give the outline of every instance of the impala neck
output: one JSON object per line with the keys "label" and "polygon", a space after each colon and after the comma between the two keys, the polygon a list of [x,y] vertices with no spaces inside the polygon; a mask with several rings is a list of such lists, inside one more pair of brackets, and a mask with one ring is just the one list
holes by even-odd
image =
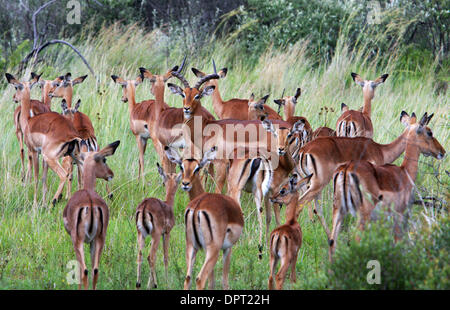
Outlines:
{"label": "impala neck", "polygon": [[173,207],[174,203],[174,199],[177,189],[178,184],[174,182],[172,183],[166,187],[166,191],[165,202],[168,206]]}
{"label": "impala neck", "polygon": [[371,114],[371,106],[372,96],[369,95],[371,94],[364,94],[364,103],[362,111],[362,113],[367,114],[370,118]]}
{"label": "impala neck", "polygon": [[164,101],[164,97],[165,83],[163,82],[161,83],[155,82],[154,89],[155,102],[156,106],[155,113],[155,120],[158,120],[160,115],[161,111],[163,111],[167,106]]}
{"label": "impala neck", "polygon": [[293,117],[295,113],[295,109],[296,105],[291,101],[293,100],[290,100],[286,103],[284,111],[285,113],[285,118],[286,122],[290,117]]}
{"label": "impala neck", "polygon": [[133,110],[136,104],[135,95],[135,89],[130,88],[132,87],[127,87],[127,96],[129,108],[130,118]]}
{"label": "impala neck", "polygon": [[[21,117],[23,121],[27,122],[31,117],[30,115],[31,107],[30,95],[30,91],[28,88],[23,90],[23,96],[21,102],[21,113],[20,117]],[[24,128],[22,128],[23,133],[24,132]]]}
{"label": "impala neck", "polygon": [[200,177],[197,173],[197,176],[194,177],[192,181],[192,187],[190,191],[188,192],[189,194],[190,201],[191,201],[202,194],[205,193],[203,186],[202,186]]}
{"label": "impala neck", "polygon": [[211,96],[212,96],[213,109],[215,113],[220,118],[223,113],[224,106],[223,101],[220,94],[217,81],[213,81],[211,84],[215,86],[215,90],[213,92]]}
{"label": "impala neck", "polygon": [[405,152],[405,156],[403,161],[401,165],[402,168],[405,169],[411,178],[414,183],[417,176],[418,165],[418,161],[420,156],[420,150],[418,146],[413,143],[407,143]]}
{"label": "impala neck", "polygon": [[293,196],[289,203],[287,204],[286,209],[286,223],[292,224],[297,222],[297,219],[298,215],[296,211],[298,206],[297,201],[298,203],[299,196],[300,196],[298,191],[294,191],[296,192],[292,194]]}
{"label": "impala neck", "polygon": [[46,85],[47,83],[42,87],[42,98],[41,102],[42,102],[50,108],[51,106],[51,99],[52,99],[49,95],[49,87],[51,86]]}
{"label": "impala neck", "polygon": [[65,99],[67,104],[67,105],[70,110],[72,106],[72,102],[73,92],[69,92],[63,96],[63,99]]}
{"label": "impala neck", "polygon": [[94,169],[90,169],[92,168],[88,166],[86,167],[84,167],[82,175],[83,179],[83,189],[87,190],[91,190],[95,191],[96,179],[95,173]]}
{"label": "impala neck", "polygon": [[392,142],[388,144],[382,144],[380,145],[381,151],[383,155],[384,163],[391,163],[395,160],[405,151],[408,132],[406,129],[399,137]]}

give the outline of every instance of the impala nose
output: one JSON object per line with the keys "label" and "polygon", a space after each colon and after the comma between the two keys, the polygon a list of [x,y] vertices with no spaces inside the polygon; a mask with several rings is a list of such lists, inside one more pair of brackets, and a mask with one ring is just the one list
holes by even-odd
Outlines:
{"label": "impala nose", "polygon": [[285,153],[285,149],[283,148],[278,148],[278,151],[279,155],[284,155]]}

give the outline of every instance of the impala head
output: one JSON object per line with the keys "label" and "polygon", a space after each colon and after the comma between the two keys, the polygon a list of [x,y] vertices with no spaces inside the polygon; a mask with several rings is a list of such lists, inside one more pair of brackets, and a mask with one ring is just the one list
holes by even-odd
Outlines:
{"label": "impala head", "polygon": [[386,80],[389,75],[388,74],[384,74],[380,76],[380,77],[373,81],[369,80],[365,80],[360,77],[357,73],[352,72],[351,75],[355,83],[361,86],[363,89],[364,98],[371,99],[369,100],[373,99],[374,95],[375,88]]}
{"label": "impala head", "polygon": [[166,188],[169,188],[176,189],[181,180],[182,177],[182,173],[165,173],[164,169],[157,162],[157,166],[158,172],[162,179],[163,183]]}
{"label": "impala head", "polygon": [[198,177],[200,170],[207,164],[211,161],[215,159],[217,151],[217,147],[213,147],[209,150],[204,153],[202,159],[200,160],[190,158],[188,159],[181,159],[181,158],[176,150],[166,145],[165,149],[165,153],[169,160],[175,163],[180,166],[181,171],[182,175],[181,182],[181,186],[184,191],[191,191],[194,178]]}
{"label": "impala head", "polygon": [[185,58],[182,64],[178,71],[173,71],[172,75],[176,77],[183,83],[184,89],[177,85],[168,82],[168,86],[172,93],[180,95],[183,99],[183,106],[184,118],[187,120],[191,118],[197,110],[200,105],[200,99],[206,96],[211,95],[215,88],[215,85],[206,86],[208,85],[201,86],[212,79],[218,79],[219,75],[216,73],[208,75],[201,77],[193,87],[191,87],[185,78],[181,73],[185,63]]}
{"label": "impala head", "polygon": [[54,97],[59,98],[65,98],[69,107],[71,107],[71,103],[73,92],[73,86],[77,85],[81,83],[86,79],[87,75],[82,76],[72,80],[71,76],[70,72],[63,76],[60,77],[51,83],[54,88],[48,95],[52,98]]}
{"label": "impala head", "polygon": [[112,80],[116,83],[122,86],[123,92],[122,98],[120,99],[124,102],[128,102],[128,93],[130,93],[134,95],[136,90],[136,86],[137,86],[142,83],[142,76],[137,77],[135,80],[124,80],[123,78],[119,77],[116,75],[111,75]]}
{"label": "impala head", "polygon": [[299,88],[297,88],[296,93],[295,92],[294,96],[284,96],[285,89],[283,89],[283,92],[280,99],[275,99],[274,102],[275,103],[278,105],[278,113],[280,113],[281,107],[281,106],[285,106],[295,107],[301,94],[301,89]]}
{"label": "impala head", "polygon": [[79,160],[82,166],[83,172],[92,171],[96,178],[105,179],[103,180],[110,181],[114,176],[114,174],[107,164],[106,157],[112,156],[115,152],[120,143],[119,140],[110,144],[104,148],[99,151],[95,152],[82,152],[79,157]]}
{"label": "impala head", "polygon": [[262,123],[263,127],[268,131],[272,133],[275,138],[276,136],[277,145],[277,149],[278,155],[282,156],[286,154],[287,150],[290,150],[292,155],[294,149],[301,147],[301,141],[303,141],[303,137],[305,134],[307,135],[306,131],[304,130],[305,122],[303,119],[296,122],[292,127],[293,128],[280,127],[276,129],[270,120],[264,119],[263,118]]}
{"label": "impala head", "polygon": [[178,70],[178,66],[175,66],[163,75],[157,75],[153,74],[147,69],[143,67],[139,68],[141,75],[141,79],[143,82],[145,78],[149,79],[152,85],[151,89],[151,93],[155,96],[155,88],[160,87],[164,90],[165,83],[173,76],[171,72],[175,72]]}
{"label": "impala head", "polygon": [[291,203],[293,199],[298,199],[298,194],[297,196],[299,190],[302,185],[309,182],[312,176],[310,175],[306,177],[301,179],[297,173],[294,173],[284,185],[280,187],[279,191],[274,193],[270,199],[271,203],[276,203],[280,205],[286,204],[287,205]]}
{"label": "impala head", "polygon": [[405,127],[408,132],[407,137],[407,143],[413,143],[419,148],[420,152],[426,156],[432,156],[440,160],[444,157],[446,152],[437,139],[433,135],[431,129],[427,126],[434,114],[428,116],[426,112],[418,123],[415,113],[410,116],[404,111],[401,112],[400,120]]}
{"label": "impala head", "polygon": [[[215,74],[218,74],[219,78],[221,79],[226,77],[228,69],[227,68],[223,68],[221,69],[217,72],[214,60],[212,60],[214,71]],[[203,77],[207,76],[207,74],[195,68],[191,68],[192,72],[199,78],[203,78]],[[215,86],[217,89],[218,83],[218,79],[212,79],[205,82],[205,86]]]}
{"label": "impala head", "polygon": [[[47,98],[51,98],[50,94],[55,91],[56,87],[61,84],[64,78],[64,76],[60,76],[52,80],[47,80],[39,79],[39,83],[38,84],[42,90],[43,96],[44,98],[49,97]],[[32,71],[32,77],[34,73]]]}
{"label": "impala head", "polygon": [[249,105],[248,112],[248,119],[251,120],[262,120],[268,117],[268,113],[265,110],[264,105],[269,95],[267,95],[258,100],[255,100],[254,94],[252,93],[248,102],[248,107]]}
{"label": "impala head", "polygon": [[79,108],[81,104],[81,100],[79,99],[75,105],[75,107],[73,108],[68,107],[67,103],[65,99],[64,98],[61,102],[62,111],[62,115],[70,119],[73,119],[75,113],[77,113]]}
{"label": "impala head", "polygon": [[13,96],[13,101],[17,103],[18,102],[25,98],[29,98],[32,87],[38,83],[40,76],[38,75],[34,75],[32,74],[30,81],[25,82],[21,82],[18,80],[12,75],[8,73],[5,73],[5,76],[9,84],[13,85],[15,87],[16,91],[16,92]]}

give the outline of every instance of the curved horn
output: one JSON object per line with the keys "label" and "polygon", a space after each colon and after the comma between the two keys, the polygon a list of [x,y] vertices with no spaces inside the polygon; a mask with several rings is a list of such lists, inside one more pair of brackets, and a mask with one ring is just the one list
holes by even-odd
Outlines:
{"label": "curved horn", "polygon": [[212,60],[214,72],[216,75],[217,73],[215,62],[213,58]]}
{"label": "curved horn", "polygon": [[186,58],[186,56],[185,56],[182,63],[180,67],[177,71],[173,72],[172,71],[172,76],[173,76],[179,79],[183,84],[185,88],[190,88],[190,86],[188,82],[185,77],[181,74],[181,72],[183,69],[185,64]]}
{"label": "curved horn", "polygon": [[201,85],[209,80],[214,79],[218,79],[220,78],[218,74],[214,73],[215,74],[210,74],[203,77],[198,80],[196,84],[195,84],[193,88],[199,89]]}

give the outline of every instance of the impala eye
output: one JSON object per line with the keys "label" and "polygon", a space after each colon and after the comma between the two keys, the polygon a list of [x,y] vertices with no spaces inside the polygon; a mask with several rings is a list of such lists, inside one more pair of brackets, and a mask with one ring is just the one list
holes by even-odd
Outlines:
{"label": "impala eye", "polygon": [[286,190],[283,188],[280,192],[281,195],[285,195],[286,194]]}
{"label": "impala eye", "polygon": [[433,135],[431,131],[428,131],[427,134],[429,137],[432,137]]}
{"label": "impala eye", "polygon": [[103,158],[103,163],[107,164],[106,163],[106,158]]}
{"label": "impala eye", "polygon": [[198,172],[200,169],[200,167],[198,166],[194,169],[193,174],[199,173]]}
{"label": "impala eye", "polygon": [[200,97],[198,93],[194,98],[195,99],[199,99]]}

